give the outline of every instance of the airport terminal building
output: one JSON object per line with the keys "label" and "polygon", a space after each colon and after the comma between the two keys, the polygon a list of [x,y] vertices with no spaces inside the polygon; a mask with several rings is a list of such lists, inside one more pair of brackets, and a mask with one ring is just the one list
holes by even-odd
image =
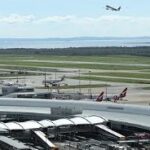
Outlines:
{"label": "airport terminal building", "polygon": [[[116,149],[126,148],[131,149],[138,146],[145,148],[150,146],[150,106],[143,106],[125,105],[108,102],[99,103],[87,101],[60,100],[32,99],[4,98],[0,98],[0,110],[1,114],[0,131],[1,133],[0,140],[3,146],[10,149],[16,145],[16,149],[26,149],[46,149],[47,147],[50,149],[61,149],[69,147],[71,149],[84,149],[88,148],[99,149],[103,148],[104,149],[112,148],[116,147]],[[20,140],[20,145],[16,143]]]}

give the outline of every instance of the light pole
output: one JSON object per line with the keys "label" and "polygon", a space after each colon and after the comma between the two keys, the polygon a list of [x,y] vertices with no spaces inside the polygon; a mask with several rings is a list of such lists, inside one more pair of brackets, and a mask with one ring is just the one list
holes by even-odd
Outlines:
{"label": "light pole", "polygon": [[91,94],[91,79],[90,76],[91,78],[90,74],[91,76],[91,71],[89,71],[89,91],[88,92],[90,96]]}
{"label": "light pole", "polygon": [[45,88],[46,86],[46,71],[45,73]]}
{"label": "light pole", "polygon": [[79,70],[79,93],[81,93],[81,89],[80,84],[81,86],[80,75],[80,68]]}
{"label": "light pole", "polygon": [[107,83],[106,85],[106,99],[107,97]]}

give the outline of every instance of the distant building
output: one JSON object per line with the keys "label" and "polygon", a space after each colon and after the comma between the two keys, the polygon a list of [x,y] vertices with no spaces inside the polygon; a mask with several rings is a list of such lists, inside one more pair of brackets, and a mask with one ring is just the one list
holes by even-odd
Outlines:
{"label": "distant building", "polygon": [[11,93],[22,92],[34,92],[34,88],[29,86],[16,84],[11,84],[13,85],[6,85],[2,87],[2,95],[7,95]]}

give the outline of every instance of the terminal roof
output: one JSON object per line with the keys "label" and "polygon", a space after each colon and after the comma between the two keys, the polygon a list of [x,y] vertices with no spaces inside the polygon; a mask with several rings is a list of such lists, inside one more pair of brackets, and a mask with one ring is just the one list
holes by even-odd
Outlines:
{"label": "terminal roof", "polygon": [[107,120],[104,120],[103,118],[95,116],[91,116],[89,117],[77,117],[69,119],[68,118],[60,119],[53,121],[47,119],[47,120],[36,121],[30,120],[32,121],[20,122],[12,122],[6,123],[0,122],[0,129],[15,130],[27,130],[43,128],[51,127],[55,127],[74,125],[85,125],[94,124],[92,125],[97,124],[101,124]]}
{"label": "terminal roof", "polygon": [[74,123],[68,119],[60,119],[52,122],[57,126],[71,125],[74,125]]}

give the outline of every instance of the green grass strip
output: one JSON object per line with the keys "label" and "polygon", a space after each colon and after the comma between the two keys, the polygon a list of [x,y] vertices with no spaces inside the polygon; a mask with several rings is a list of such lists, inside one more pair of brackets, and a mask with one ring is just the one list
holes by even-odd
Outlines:
{"label": "green grass strip", "polygon": [[100,77],[93,77],[84,76],[80,77],[71,77],[74,79],[80,80],[78,79],[83,80],[92,80],[99,81],[112,82],[116,82],[127,83],[131,83],[146,84],[150,84],[150,81],[146,80],[140,80],[132,79],[114,78]]}

